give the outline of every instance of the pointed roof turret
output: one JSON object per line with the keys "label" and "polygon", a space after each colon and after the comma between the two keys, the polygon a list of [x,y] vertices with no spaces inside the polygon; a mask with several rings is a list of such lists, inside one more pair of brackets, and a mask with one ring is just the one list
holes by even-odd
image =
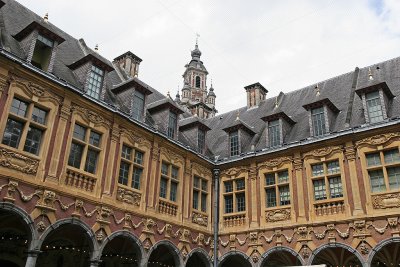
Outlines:
{"label": "pointed roof turret", "polygon": [[200,49],[199,51],[197,40],[196,42],[195,49],[191,51],[191,55],[193,60],[195,60],[200,61],[201,53]]}

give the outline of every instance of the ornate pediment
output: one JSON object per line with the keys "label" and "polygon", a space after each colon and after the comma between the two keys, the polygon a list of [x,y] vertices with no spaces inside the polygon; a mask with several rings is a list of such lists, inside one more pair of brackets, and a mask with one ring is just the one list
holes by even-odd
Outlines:
{"label": "ornate pediment", "polygon": [[326,147],[325,147],[317,149],[307,152],[303,154],[303,158],[310,157],[315,157],[317,158],[326,157],[336,152],[342,152],[342,146],[328,146]]}
{"label": "ornate pediment", "polygon": [[89,123],[93,123],[96,126],[100,126],[98,125],[104,126],[108,128],[110,128],[111,124],[111,122],[100,115],[98,113],[83,107],[77,105],[73,105],[71,110],[79,114],[85,120]]}
{"label": "ornate pediment", "polygon": [[31,97],[36,97],[40,100],[48,100],[52,102],[57,105],[61,105],[62,103],[62,97],[59,96],[50,91],[35,83],[23,80],[17,77],[13,76],[11,80],[14,85],[22,89],[25,93]]}
{"label": "ornate pediment", "polygon": [[356,142],[356,147],[365,146],[363,145],[370,146],[374,146],[383,145],[392,140],[392,139],[396,139],[400,137],[400,132],[396,132],[394,133],[389,133],[376,135],[371,137],[365,138]]}
{"label": "ornate pediment", "polygon": [[162,155],[170,162],[179,163],[183,164],[184,162],[184,158],[176,153],[164,147],[161,147],[160,150]]}
{"label": "ornate pediment", "polygon": [[272,168],[282,166],[280,165],[286,162],[288,162],[290,163],[292,159],[291,157],[279,157],[277,158],[271,159],[269,160],[258,164],[258,168],[260,169],[264,167],[268,168]]}
{"label": "ornate pediment", "polygon": [[203,166],[195,162],[193,162],[192,165],[192,170],[195,170],[200,176],[205,177],[211,177],[212,175],[212,174],[211,170],[210,170]]}
{"label": "ornate pediment", "polygon": [[137,135],[134,131],[123,128],[121,130],[121,134],[127,137],[131,143],[135,144],[135,143],[141,146],[146,146],[147,148],[151,148],[151,142],[141,136]]}

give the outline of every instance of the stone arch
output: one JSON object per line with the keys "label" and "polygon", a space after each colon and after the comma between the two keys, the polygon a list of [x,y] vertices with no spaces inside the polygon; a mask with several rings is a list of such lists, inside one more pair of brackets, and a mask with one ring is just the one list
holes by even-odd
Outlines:
{"label": "stone arch", "polygon": [[318,254],[319,253],[325,249],[334,248],[341,248],[346,250],[353,254],[360,262],[363,267],[366,267],[366,264],[363,258],[357,250],[350,246],[342,243],[328,243],[330,244],[326,244],[322,245],[316,249],[312,252],[308,261],[308,265],[312,265],[315,258]]}
{"label": "stone arch", "polygon": [[31,251],[34,243],[37,238],[37,232],[35,228],[34,222],[28,214],[22,209],[12,203],[6,202],[0,202],[0,234],[2,239],[0,243],[0,266],[25,266],[27,258],[26,251]]}
{"label": "stone arch", "polygon": [[152,253],[156,251],[160,246],[164,246],[172,253],[173,257],[176,267],[180,266],[178,267],[184,266],[180,251],[179,250],[171,241],[167,240],[161,240],[154,244],[149,250],[147,256],[146,263],[147,264],[143,266],[152,266],[149,264],[152,256]]}
{"label": "stone arch", "polygon": [[[243,261],[248,263],[248,266],[253,266],[253,265],[250,260],[250,257],[244,253],[240,251],[229,251],[229,252],[224,254],[224,255],[219,258],[219,262],[218,265],[219,267],[223,266],[224,262],[225,262],[230,259],[229,258],[237,256],[239,256],[238,258],[242,259]],[[242,266],[241,264],[240,266]]]}
{"label": "stone arch", "polygon": [[[88,261],[95,260],[97,259],[93,257],[98,254],[99,247],[95,237],[95,235],[91,228],[84,222],[79,219],[75,218],[68,218],[59,220],[47,227],[37,241],[35,245],[35,250],[43,250],[43,245],[49,237],[51,238],[54,233],[61,227],[66,227],[71,226],[80,228],[87,238],[88,242],[89,249],[88,254]],[[42,252],[38,258],[38,263],[41,258],[46,260],[46,256]]]}
{"label": "stone arch", "polygon": [[[191,256],[195,255],[196,254],[200,255],[205,261],[207,265],[205,266],[211,267],[212,265],[212,261],[210,257],[207,253],[203,248],[195,248],[194,250],[193,248],[187,256],[187,258],[185,262],[185,267],[188,262]],[[189,267],[191,266],[186,266]]]}
{"label": "stone arch", "polygon": [[368,259],[368,265],[366,266],[372,266],[373,260],[374,258],[381,249],[388,245],[395,244],[399,243],[399,247],[400,245],[400,237],[393,237],[391,238],[390,238],[383,240],[376,245],[371,251],[369,254]]}
{"label": "stone arch", "polygon": [[140,253],[140,261],[138,265],[139,266],[143,266],[146,253],[140,240],[132,233],[126,230],[120,230],[115,232],[114,232],[109,236],[104,239],[95,256],[94,254],[93,257],[95,259],[101,259],[104,249],[110,242],[116,238],[121,237],[125,237],[133,242],[138,249]]}
{"label": "stone arch", "polygon": [[277,246],[269,249],[261,256],[259,266],[262,267],[265,262],[266,259],[272,254],[276,252],[285,252],[289,253],[295,257],[300,261],[301,265],[305,265],[305,261],[304,260],[296,251],[291,248],[283,246]]}

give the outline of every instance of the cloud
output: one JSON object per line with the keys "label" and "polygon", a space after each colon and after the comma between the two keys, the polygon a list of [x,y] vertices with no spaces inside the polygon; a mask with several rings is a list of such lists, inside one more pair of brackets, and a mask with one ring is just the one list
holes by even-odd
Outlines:
{"label": "cloud", "polygon": [[190,1],[174,0],[159,0],[139,1],[115,0],[111,6],[109,1],[45,0],[38,1],[20,0],[20,2],[39,14],[43,14],[48,11],[52,22],[65,31],[78,38],[83,37],[90,46],[100,43],[100,52],[111,60],[129,49],[143,59],[140,70],[139,77],[163,93],[171,91],[175,94],[178,85],[182,86],[184,66],[190,59],[190,51],[193,47],[197,31],[201,36],[199,42],[203,61],[209,72],[208,86],[212,77],[216,95],[216,106],[221,113],[247,105],[244,86],[256,82],[261,82],[269,91],[268,95],[272,97],[281,91],[288,92],[352,70],[357,66],[365,66],[399,56],[400,38],[400,1],[395,0],[325,1],[308,0],[296,1],[266,1],[256,0],[245,2],[237,0],[227,1],[195,0]]}

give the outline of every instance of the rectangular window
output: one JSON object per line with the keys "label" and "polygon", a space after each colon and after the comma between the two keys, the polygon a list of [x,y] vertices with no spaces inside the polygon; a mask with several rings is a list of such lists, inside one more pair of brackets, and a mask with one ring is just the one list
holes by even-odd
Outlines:
{"label": "rectangular window", "polygon": [[341,180],[340,177],[331,177],[333,178],[329,178],[330,196],[332,198],[336,198],[343,197],[342,186]]}
{"label": "rectangular window", "polygon": [[276,189],[274,188],[267,188],[266,191],[266,205],[268,208],[271,207],[276,207],[277,205],[276,199],[277,201],[276,193]]}
{"label": "rectangular window", "polygon": [[[83,170],[90,173],[95,174],[97,170],[97,165],[101,149],[100,146],[101,134],[94,131],[90,128],[77,124],[75,124],[73,132],[73,136],[70,151],[68,162],[68,165],[80,169],[84,168]],[[83,157],[86,155],[85,159]]]}
{"label": "rectangular window", "polygon": [[173,138],[175,138],[177,123],[177,114],[173,113],[174,112],[169,112],[168,130],[167,133],[168,137]]}
{"label": "rectangular window", "polygon": [[[2,144],[36,155],[38,155],[40,150],[41,144],[46,128],[46,120],[48,112],[36,106],[32,103],[26,102],[15,97],[12,101],[9,114],[3,135]],[[25,136],[23,140],[21,139]]]}
{"label": "rectangular window", "polygon": [[396,163],[400,161],[399,150],[397,149],[391,149],[393,150],[384,151],[384,160],[386,164],[392,163]]}
{"label": "rectangular window", "polygon": [[324,107],[320,107],[311,110],[312,123],[313,131],[314,136],[320,136],[325,134],[326,132],[325,120]]}
{"label": "rectangular window", "polygon": [[319,200],[330,199],[343,197],[343,191],[340,173],[340,167],[339,160],[332,161],[320,163],[311,165],[312,178],[313,182],[314,194],[314,199]]}
{"label": "rectangular window", "polygon": [[323,200],[327,198],[326,195],[325,181],[322,179],[318,180],[314,180],[313,182],[314,190],[314,199],[317,200]]}
{"label": "rectangular window", "polygon": [[284,171],[279,171],[271,173],[266,173],[265,176],[265,185],[264,185],[266,201],[266,207],[269,208],[273,207],[280,206],[290,205],[290,196],[289,179],[289,175],[288,170],[282,170]]}
{"label": "rectangular window", "polygon": [[233,195],[226,195],[228,196],[224,196],[225,202],[225,213],[232,213],[233,211]]}
{"label": "rectangular window", "polygon": [[230,141],[230,154],[231,156],[235,156],[240,154],[239,145],[239,138],[238,131],[236,131],[231,133],[230,133],[229,137]]}
{"label": "rectangular window", "polygon": [[391,168],[387,168],[388,175],[389,181],[389,187],[391,190],[400,189],[400,167],[389,167]]}
{"label": "rectangular window", "polygon": [[171,201],[176,202],[177,200],[178,195],[179,175],[179,169],[176,167],[172,165],[162,161],[161,168],[160,193],[159,196],[162,198],[168,199]]}
{"label": "rectangular window", "polygon": [[137,120],[141,120],[143,116],[145,100],[145,95],[142,93],[136,90],[135,90],[133,98],[132,117]]}
{"label": "rectangular window", "polygon": [[272,147],[276,147],[280,145],[280,125],[279,120],[276,120],[268,122],[268,136],[269,146]]}
{"label": "rectangular window", "polygon": [[97,67],[93,65],[92,64],[91,70],[89,76],[87,94],[90,96],[96,99],[98,99],[100,98],[100,94],[103,82],[104,71]]}
{"label": "rectangular window", "polygon": [[225,213],[239,212],[243,212],[246,210],[245,189],[246,185],[245,184],[245,180],[242,178],[232,180],[228,181],[224,181],[225,191],[223,194],[223,196],[225,200]]}
{"label": "rectangular window", "polygon": [[380,153],[370,153],[372,154],[367,154],[366,157],[367,161],[367,165],[370,167],[371,166],[376,166],[381,165]]}
{"label": "rectangular window", "polygon": [[204,131],[200,129],[198,129],[198,152],[202,154],[204,153],[205,143],[205,131]]}
{"label": "rectangular window", "polygon": [[374,192],[381,192],[386,190],[384,178],[382,170],[376,170],[374,171],[370,171],[368,172],[369,174],[371,186],[371,191]]}
{"label": "rectangular window", "polygon": [[44,36],[39,34],[36,40],[35,47],[32,55],[31,64],[38,68],[43,69],[41,70],[47,71],[51,59],[52,49],[54,45],[54,42],[50,39]]}
{"label": "rectangular window", "polygon": [[373,91],[375,92],[367,93],[366,96],[366,102],[369,119],[370,123],[381,122],[384,118],[382,108],[381,99],[380,101],[379,91]]}
{"label": "rectangular window", "polygon": [[237,211],[238,212],[246,211],[245,210],[245,194],[243,193],[239,193],[241,194],[236,194]]}
{"label": "rectangular window", "polygon": [[[135,189],[140,190],[142,177],[143,173],[143,152],[134,149],[125,144],[123,144],[121,151],[120,167],[119,180],[119,184],[125,185],[125,186],[129,185]],[[133,160],[132,155],[134,155]]]}
{"label": "rectangular window", "polygon": [[207,206],[208,186],[208,182],[206,179],[196,176],[194,176],[193,185],[193,209],[199,210],[199,209],[203,212],[207,212]]}

